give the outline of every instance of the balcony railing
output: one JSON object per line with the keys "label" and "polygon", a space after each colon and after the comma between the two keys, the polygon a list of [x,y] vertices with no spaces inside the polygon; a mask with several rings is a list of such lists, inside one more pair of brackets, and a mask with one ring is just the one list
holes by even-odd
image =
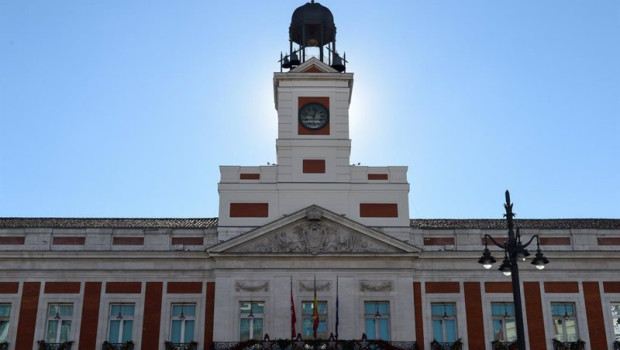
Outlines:
{"label": "balcony railing", "polygon": [[553,349],[556,350],[584,350],[585,348],[585,342],[581,340],[578,340],[574,342],[563,342],[556,340],[558,339],[554,339],[552,340],[553,344]]}
{"label": "balcony railing", "polygon": [[73,343],[73,341],[64,342],[60,343],[46,343],[45,341],[41,340],[37,342],[38,344],[38,350],[71,350]]}
{"label": "balcony railing", "polygon": [[1,342],[0,345],[0,350],[8,350],[8,342]]}
{"label": "balcony railing", "polygon": [[462,348],[462,342],[460,338],[454,342],[439,342],[435,340],[433,340],[430,344],[430,349],[433,350],[461,350]]}
{"label": "balcony railing", "polygon": [[613,347],[614,345],[614,350],[620,350],[620,340],[616,340],[615,342],[614,340]]}
{"label": "balcony railing", "polygon": [[371,340],[335,340],[337,339],[323,340],[319,339],[315,340],[301,340],[279,339],[277,340],[252,340],[241,342],[217,342],[213,343],[213,350],[419,350],[416,341],[393,341]]}
{"label": "balcony railing", "polygon": [[111,343],[107,341],[105,341],[102,345],[102,350],[134,350],[134,344],[132,341],[128,341],[123,343]]}
{"label": "balcony railing", "polygon": [[496,340],[491,343],[492,347],[490,348],[493,350],[517,350],[518,348],[518,344],[516,340],[511,342],[501,342]]}
{"label": "balcony railing", "polygon": [[198,343],[196,342],[182,343],[176,343],[168,342],[169,341],[165,342],[165,350],[197,350]]}

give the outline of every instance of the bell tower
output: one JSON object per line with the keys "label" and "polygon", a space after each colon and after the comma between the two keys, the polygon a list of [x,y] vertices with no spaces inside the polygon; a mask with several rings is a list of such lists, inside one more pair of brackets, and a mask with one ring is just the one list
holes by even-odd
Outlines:
{"label": "bell tower", "polygon": [[264,166],[220,166],[221,180],[218,186],[220,201],[218,235],[220,240],[227,239],[313,205],[318,206],[366,225],[377,227],[409,227],[407,167],[398,166],[369,167],[350,164],[351,141],[349,134],[349,108],[352,96],[353,74],[346,72],[346,61],[336,53],[336,28],[331,10],[313,1],[297,8],[292,15],[289,31],[289,52],[281,56],[279,72],[274,73],[273,83],[275,108],[277,112],[278,134],[276,141],[277,164]]}

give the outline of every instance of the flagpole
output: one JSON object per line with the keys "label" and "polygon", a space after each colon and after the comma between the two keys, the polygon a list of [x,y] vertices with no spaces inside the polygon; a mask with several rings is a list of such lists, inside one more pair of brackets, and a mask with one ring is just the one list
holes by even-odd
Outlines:
{"label": "flagpole", "polygon": [[337,288],[336,293],[337,291],[336,300],[336,313],[335,332],[335,338],[338,339],[338,335],[339,319],[339,279],[337,275]]}
{"label": "flagpole", "polygon": [[319,323],[318,306],[318,302],[316,290],[316,275],[314,275],[314,279],[313,288],[314,292],[313,309],[313,337],[315,341],[317,336],[316,337],[317,330]]}
{"label": "flagpole", "polygon": [[296,316],[294,300],[293,295],[293,288],[292,275],[290,278],[290,293],[291,313],[291,339],[295,339],[296,333]]}

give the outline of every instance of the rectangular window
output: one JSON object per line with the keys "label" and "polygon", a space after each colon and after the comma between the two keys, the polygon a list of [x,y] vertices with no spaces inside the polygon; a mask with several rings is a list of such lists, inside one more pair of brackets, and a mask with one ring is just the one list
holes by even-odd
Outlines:
{"label": "rectangular window", "polygon": [[491,303],[493,334],[493,339],[500,342],[512,342],[516,341],[517,337],[516,331],[515,312],[514,304],[510,302],[504,302],[500,303]]}
{"label": "rectangular window", "polygon": [[390,322],[389,315],[390,317],[389,302],[385,301],[366,301],[364,304],[364,314],[365,332],[369,340],[381,340],[390,341]]}
{"label": "rectangular window", "polygon": [[9,325],[10,318],[11,304],[5,303],[7,304],[4,303],[0,304],[0,343],[6,342],[7,341]]}
{"label": "rectangular window", "polygon": [[133,340],[132,332],[133,328],[134,314],[135,307],[134,304],[124,304],[119,303],[110,305],[109,318],[108,342],[113,343],[122,343]]}
{"label": "rectangular window", "polygon": [[454,303],[431,303],[431,310],[433,329],[433,337],[437,342],[444,343],[449,343],[451,344],[458,339],[457,331],[456,312],[456,307]]}
{"label": "rectangular window", "polygon": [[579,338],[576,316],[576,309],[574,303],[558,302],[551,303],[552,315],[554,326],[554,338],[559,341],[564,342],[576,342]]}
{"label": "rectangular window", "polygon": [[264,301],[245,301],[240,303],[240,340],[243,341],[254,339],[260,340],[263,336],[263,325]]}
{"label": "rectangular window", "polygon": [[610,308],[612,319],[612,324],[614,332],[614,341],[616,341],[620,342],[620,302],[617,303],[615,302],[611,304],[611,308]]}
{"label": "rectangular window", "polygon": [[48,309],[46,321],[45,343],[62,343],[70,340],[73,314],[73,304],[69,303],[53,303],[48,305]]}
{"label": "rectangular window", "polygon": [[[314,305],[313,301],[303,301],[302,304],[303,331],[302,335],[304,338],[313,337],[313,329],[314,321],[313,317],[314,311]],[[317,338],[322,339],[327,339],[327,301],[318,301],[318,311],[319,321],[316,334]]]}
{"label": "rectangular window", "polygon": [[196,304],[192,303],[179,303],[175,304],[172,304],[171,311],[171,333],[170,339],[172,343],[189,343],[194,341],[195,320],[196,310]]}

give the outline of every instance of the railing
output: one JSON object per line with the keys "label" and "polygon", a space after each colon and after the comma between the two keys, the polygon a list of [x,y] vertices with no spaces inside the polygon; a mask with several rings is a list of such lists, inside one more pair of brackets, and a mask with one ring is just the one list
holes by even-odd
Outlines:
{"label": "railing", "polygon": [[585,348],[585,342],[581,340],[578,340],[574,342],[563,342],[556,340],[558,339],[554,339],[552,340],[553,344],[553,349],[556,350],[584,350]]}
{"label": "railing", "polygon": [[102,350],[134,350],[134,344],[132,341],[128,341],[123,343],[111,343],[107,341],[103,341],[105,342],[102,345]]}
{"label": "railing", "polygon": [[613,347],[614,345],[614,350],[620,350],[620,340],[616,340],[615,342],[614,340]]}
{"label": "railing", "polygon": [[8,350],[8,344],[10,343],[6,342],[2,342],[1,344],[0,342],[0,350]]}
{"label": "railing", "polygon": [[42,340],[37,342],[38,344],[38,350],[71,350],[73,343],[73,341],[58,343],[46,343],[46,342]]}
{"label": "railing", "polygon": [[326,340],[319,339],[315,340],[301,340],[280,339],[276,340],[252,340],[241,342],[213,342],[213,350],[419,350],[416,341],[393,341],[371,340],[338,340],[334,339]]}
{"label": "railing", "polygon": [[516,340],[511,342],[501,342],[496,340],[491,343],[492,347],[490,348],[493,350],[517,350],[518,348],[518,344]]}
{"label": "railing", "polygon": [[166,342],[165,343],[165,350],[197,350],[197,347],[198,343],[196,342],[182,343],[173,343],[168,341]]}
{"label": "railing", "polygon": [[462,348],[462,342],[460,338],[454,342],[439,342],[435,340],[433,340],[430,344],[430,349],[433,350],[461,350]]}

